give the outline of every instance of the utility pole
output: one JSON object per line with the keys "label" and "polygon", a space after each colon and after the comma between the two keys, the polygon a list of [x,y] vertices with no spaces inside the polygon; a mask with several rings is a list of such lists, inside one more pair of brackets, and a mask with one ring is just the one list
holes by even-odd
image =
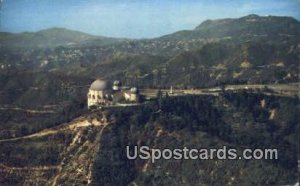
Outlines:
{"label": "utility pole", "polygon": [[170,91],[170,92],[168,93],[173,94],[173,86],[171,84]]}

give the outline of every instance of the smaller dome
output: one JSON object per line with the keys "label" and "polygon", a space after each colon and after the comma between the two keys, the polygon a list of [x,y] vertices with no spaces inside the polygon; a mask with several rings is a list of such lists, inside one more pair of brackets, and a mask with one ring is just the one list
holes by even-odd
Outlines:
{"label": "smaller dome", "polygon": [[136,87],[132,87],[130,90],[131,93],[136,94],[138,93],[138,89]]}
{"label": "smaller dome", "polygon": [[119,80],[115,80],[113,84],[115,86],[121,86],[121,82]]}
{"label": "smaller dome", "polygon": [[90,89],[93,90],[100,90],[98,91],[102,90],[105,90],[107,88],[107,84],[106,81],[98,79],[96,80],[91,84]]}

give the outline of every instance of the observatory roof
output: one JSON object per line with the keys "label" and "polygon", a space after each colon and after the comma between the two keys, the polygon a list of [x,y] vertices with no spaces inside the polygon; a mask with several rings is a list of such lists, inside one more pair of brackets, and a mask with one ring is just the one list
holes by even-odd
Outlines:
{"label": "observatory roof", "polygon": [[113,84],[113,85],[118,86],[122,85],[120,84],[122,83],[118,80],[115,80]]}
{"label": "observatory roof", "polygon": [[136,94],[138,93],[138,89],[136,87],[132,87],[130,90],[131,93]]}
{"label": "observatory roof", "polygon": [[95,90],[100,90],[98,91],[103,90],[107,89],[107,82],[103,80],[98,79],[96,80],[91,84],[90,89]]}

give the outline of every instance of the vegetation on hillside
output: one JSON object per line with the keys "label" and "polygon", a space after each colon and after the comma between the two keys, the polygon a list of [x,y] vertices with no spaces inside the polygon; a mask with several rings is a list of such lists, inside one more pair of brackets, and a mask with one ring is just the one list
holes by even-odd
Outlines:
{"label": "vegetation on hillside", "polygon": [[[102,139],[101,149],[95,164],[94,177],[100,185],[114,185],[118,183],[126,184],[151,185],[161,184],[166,185],[181,185],[210,184],[225,185],[229,184],[254,185],[277,185],[294,183],[297,179],[297,136],[295,131],[300,131],[297,115],[299,108],[297,99],[273,97],[243,92],[241,93],[228,93],[218,98],[209,96],[205,97],[193,96],[189,97],[165,98],[139,109],[115,109],[110,111],[110,119],[115,122],[106,130]],[[153,164],[148,160],[127,160],[125,145],[134,146],[146,145],[152,148],[167,148],[171,149],[187,147],[192,148],[220,148],[224,145],[241,150],[245,148],[277,148],[279,152],[279,160],[273,160],[158,160]],[[276,115],[273,119],[269,119],[269,109],[276,109]],[[262,109],[260,100],[265,100],[266,104]],[[291,119],[284,120],[287,116]],[[223,170],[227,170],[225,175]]]}

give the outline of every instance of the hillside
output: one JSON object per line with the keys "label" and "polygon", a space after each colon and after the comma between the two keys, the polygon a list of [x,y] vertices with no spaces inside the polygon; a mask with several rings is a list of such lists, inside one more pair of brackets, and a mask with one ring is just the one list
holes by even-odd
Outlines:
{"label": "hillside", "polygon": [[256,37],[261,39],[268,38],[272,38],[278,40],[282,37],[291,37],[299,41],[299,37],[300,33],[300,22],[293,18],[289,17],[267,16],[250,15],[236,19],[230,18],[231,19],[208,20],[205,21],[199,25],[193,30],[180,31],[166,36],[163,36],[162,39],[188,40],[192,39],[203,38],[228,38],[236,40],[256,39]]}
{"label": "hillside", "polygon": [[0,47],[9,48],[22,48],[26,47],[35,48],[56,47],[61,46],[71,46],[82,45],[89,42],[94,42],[100,45],[111,43],[118,41],[119,39],[103,37],[101,36],[94,36],[84,33],[76,31],[66,29],[62,28],[51,28],[35,32],[13,33],[0,33]]}
{"label": "hillside", "polygon": [[256,15],[249,15],[244,17],[236,19],[231,19],[209,20],[205,21],[195,28],[194,31],[201,32],[207,37],[224,37],[228,36],[233,37],[239,37],[253,34],[258,36],[287,35],[295,37],[300,34],[299,28],[300,24],[297,20],[291,17],[285,17],[269,16],[263,17]]}
{"label": "hillside", "polygon": [[[297,181],[297,136],[294,131],[300,130],[297,121],[298,108],[296,99],[259,95],[244,92],[240,93],[228,93],[220,97],[208,96],[197,96],[170,98],[166,97],[138,108],[117,108],[104,111],[91,112],[69,122],[22,137],[5,140],[0,140],[1,147],[0,184],[5,185],[17,185],[21,183],[31,184],[35,183],[47,185],[59,184],[68,185],[114,185],[118,184],[125,185],[175,185],[216,184],[228,185],[232,184],[253,185],[275,185],[292,184]],[[154,163],[143,159],[129,160],[126,156],[126,145],[147,145],[153,148],[180,148],[184,146],[191,148],[220,148],[224,145],[241,150],[245,148],[277,148],[280,152],[280,158],[276,160],[235,160],[203,160],[158,160]],[[266,105],[260,104],[263,99]],[[227,170],[225,175],[223,170]]]}

